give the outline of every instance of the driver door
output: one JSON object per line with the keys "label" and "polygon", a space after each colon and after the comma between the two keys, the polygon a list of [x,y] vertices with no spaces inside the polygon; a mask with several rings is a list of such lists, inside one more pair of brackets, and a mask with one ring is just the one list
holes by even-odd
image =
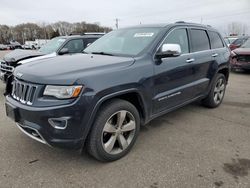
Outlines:
{"label": "driver door", "polygon": [[194,97],[194,93],[193,89],[195,84],[195,75],[196,73],[194,63],[195,63],[194,54],[190,54],[190,49],[188,33],[186,28],[176,28],[168,33],[166,37],[158,49],[160,50],[163,44],[179,44],[181,48],[181,54],[176,57],[171,57],[161,58],[160,63],[156,63],[154,67],[155,74],[154,81],[154,85],[153,112],[154,114],[170,109],[174,107],[182,104]]}

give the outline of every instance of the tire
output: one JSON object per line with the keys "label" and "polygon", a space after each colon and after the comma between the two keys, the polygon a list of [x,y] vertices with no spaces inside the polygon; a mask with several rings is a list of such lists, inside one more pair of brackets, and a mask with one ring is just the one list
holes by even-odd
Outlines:
{"label": "tire", "polygon": [[96,119],[92,127],[87,143],[87,147],[88,153],[98,160],[100,161],[107,162],[118,160],[126,155],[134,145],[140,129],[140,117],[138,112],[135,106],[128,102],[124,100],[118,99],[114,99],[101,106],[101,107],[97,114]]}
{"label": "tire", "polygon": [[218,73],[213,83],[210,91],[207,97],[203,100],[202,99],[202,104],[207,107],[211,108],[215,108],[219,106],[222,102],[225,94],[226,86],[226,79],[224,75],[220,73]]}

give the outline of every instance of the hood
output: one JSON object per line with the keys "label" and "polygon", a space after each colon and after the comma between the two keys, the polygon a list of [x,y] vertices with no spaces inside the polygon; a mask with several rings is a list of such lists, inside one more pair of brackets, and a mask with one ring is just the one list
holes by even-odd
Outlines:
{"label": "hood", "polygon": [[53,52],[53,53],[45,55],[40,56],[27,59],[19,61],[19,64],[24,65],[22,64],[30,63],[30,62],[44,59],[55,57],[57,55],[56,52]]}
{"label": "hood", "polygon": [[77,80],[82,78],[85,76],[92,74],[99,74],[106,73],[110,71],[116,71],[117,69],[121,69],[126,67],[134,63],[134,59],[130,57],[122,57],[101,55],[83,54],[76,54],[72,55],[57,56],[53,58],[50,58],[31,62],[17,67],[14,72],[14,76],[18,77],[23,80],[35,83],[46,84],[66,85],[70,85],[74,84]]}
{"label": "hood", "polygon": [[250,55],[250,48],[238,48],[232,51],[234,52],[234,53],[238,55]]}
{"label": "hood", "polygon": [[12,51],[4,56],[4,60],[7,62],[17,62],[24,59],[35,57],[43,55],[46,55],[38,51],[29,50],[25,50],[17,49],[13,51]]}

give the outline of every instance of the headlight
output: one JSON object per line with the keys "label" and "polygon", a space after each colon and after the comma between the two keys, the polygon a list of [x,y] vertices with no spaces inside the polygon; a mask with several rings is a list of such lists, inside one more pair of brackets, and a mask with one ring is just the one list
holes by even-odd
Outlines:
{"label": "headlight", "polygon": [[83,87],[84,86],[57,86],[47,85],[44,91],[43,95],[46,96],[53,96],[59,99],[65,99],[74,98],[78,97]]}

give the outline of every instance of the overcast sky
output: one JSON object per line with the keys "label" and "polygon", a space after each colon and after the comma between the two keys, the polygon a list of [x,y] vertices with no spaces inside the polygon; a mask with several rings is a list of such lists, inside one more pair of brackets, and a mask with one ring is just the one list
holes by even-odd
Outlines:
{"label": "overcast sky", "polygon": [[174,22],[180,20],[209,24],[221,28],[226,27],[227,23],[234,21],[245,23],[250,27],[250,0],[167,0],[97,0],[90,0],[86,1],[82,0],[72,0],[68,1],[58,0],[0,0],[0,24],[14,25],[26,22],[33,22],[37,23],[42,22],[52,23],[58,21],[66,21],[73,22],[84,21],[93,23],[98,21],[101,25],[115,27],[115,18],[119,18],[119,26],[124,27],[132,25],[152,23],[165,23]]}

